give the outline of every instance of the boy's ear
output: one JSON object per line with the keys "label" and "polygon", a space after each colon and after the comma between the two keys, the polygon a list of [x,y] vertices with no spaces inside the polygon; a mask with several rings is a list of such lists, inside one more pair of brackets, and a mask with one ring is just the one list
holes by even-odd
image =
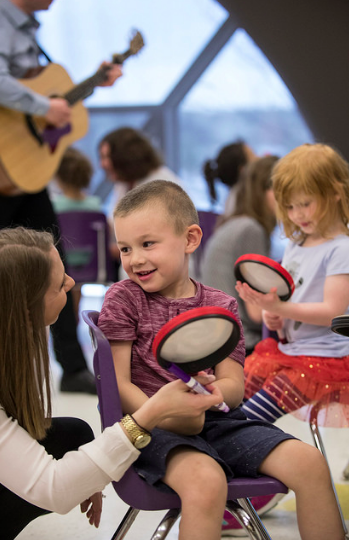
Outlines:
{"label": "boy's ear", "polygon": [[197,224],[193,224],[187,228],[187,240],[186,253],[190,254],[194,252],[200,245],[203,233],[202,232],[201,228]]}

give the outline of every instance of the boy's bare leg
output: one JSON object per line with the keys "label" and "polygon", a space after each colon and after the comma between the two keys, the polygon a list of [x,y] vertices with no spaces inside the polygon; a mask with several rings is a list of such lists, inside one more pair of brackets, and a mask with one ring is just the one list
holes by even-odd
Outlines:
{"label": "boy's bare leg", "polygon": [[187,447],[181,447],[172,451],[168,459],[166,474],[163,480],[178,493],[182,503],[182,509],[179,533],[179,540],[220,540],[222,521],[227,495],[227,481],[224,471],[216,461],[207,455]]}
{"label": "boy's bare leg", "polygon": [[344,540],[344,532],[331,482],[328,466],[325,459],[317,449],[306,443],[295,440],[288,440],[281,443],[268,455],[259,468],[261,473],[277,478],[295,492],[296,498],[298,526],[302,540]]}

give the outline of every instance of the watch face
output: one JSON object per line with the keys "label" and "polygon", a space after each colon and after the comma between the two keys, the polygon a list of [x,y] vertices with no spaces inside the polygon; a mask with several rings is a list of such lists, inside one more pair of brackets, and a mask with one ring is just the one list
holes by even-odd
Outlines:
{"label": "watch face", "polygon": [[151,440],[151,436],[150,435],[145,433],[146,434],[142,434],[137,437],[134,443],[134,445],[137,449],[141,449],[143,448],[149,444]]}

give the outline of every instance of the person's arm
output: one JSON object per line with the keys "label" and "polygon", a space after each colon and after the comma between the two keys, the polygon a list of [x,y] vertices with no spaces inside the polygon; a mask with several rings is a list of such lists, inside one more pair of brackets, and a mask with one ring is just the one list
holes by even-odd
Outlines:
{"label": "person's arm", "polygon": [[[56,460],[13,419],[7,417],[4,411],[0,408],[0,483],[16,494],[29,502],[42,508],[63,514],[68,512],[83,501],[88,502],[93,494],[97,494],[112,480],[118,481],[139,455],[139,451],[132,444],[129,437],[119,423],[107,428],[94,440],[82,446],[76,451],[67,452],[62,459]],[[167,384],[134,413],[134,418],[145,429],[150,430],[169,416],[174,417],[201,416],[204,411],[221,402],[222,398],[220,391],[212,384],[207,385],[212,395],[193,394],[183,382],[178,380]],[[206,379],[212,382],[212,376]]]}
{"label": "person's arm", "polygon": [[256,305],[265,310],[284,319],[289,319],[305,323],[322,326],[331,326],[331,322],[334,317],[345,313],[349,304],[349,274],[341,274],[329,276],[325,279],[323,301],[314,303],[301,303],[281,302],[274,287],[268,294],[260,293],[252,289],[245,283],[238,282],[236,288],[241,297],[246,301]]}
{"label": "person's arm", "polygon": [[61,460],[56,460],[15,421],[7,417],[2,409],[0,415],[0,483],[30,503],[49,510],[62,514],[66,513],[94,494],[101,491],[112,479],[118,480],[138,456],[139,452],[135,449],[118,424],[107,430],[94,441],[95,446],[90,449],[86,445],[78,452],[68,452]]}
{"label": "person's arm", "polygon": [[[139,388],[131,382],[131,357],[132,341],[112,341],[111,347],[120,396],[123,412],[133,414],[135,411],[149,400],[146,394]],[[168,417],[159,423],[157,427],[185,435],[191,435],[199,433],[202,429],[204,422],[204,412],[198,416],[189,415],[185,418],[174,418]]]}
{"label": "person's arm", "polygon": [[9,73],[8,59],[0,52],[0,105],[14,110],[32,115],[42,116],[50,123],[58,127],[63,126],[69,122],[71,117],[71,111],[67,101],[62,98],[49,98],[34,91],[24,85]]}
{"label": "person's arm", "polygon": [[25,86],[10,73],[9,64],[8,52],[2,42],[0,42],[0,104],[5,107],[34,115],[45,116],[50,108],[50,101],[48,97],[38,94]]}
{"label": "person's arm", "polygon": [[215,386],[219,388],[222,393],[225,403],[232,409],[236,408],[242,401],[244,394],[244,374],[242,365],[228,357],[214,367],[216,379]]}
{"label": "person's arm", "polygon": [[249,317],[253,322],[257,323],[261,323],[262,321],[262,308],[256,305],[250,304],[252,303],[245,302],[245,305],[247,313]]}

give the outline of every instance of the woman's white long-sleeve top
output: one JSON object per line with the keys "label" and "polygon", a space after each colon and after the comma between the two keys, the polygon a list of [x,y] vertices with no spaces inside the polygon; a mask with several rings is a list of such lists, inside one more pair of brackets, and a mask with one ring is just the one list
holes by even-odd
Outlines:
{"label": "woman's white long-sleeve top", "polygon": [[139,452],[132,444],[118,423],[108,428],[93,441],[80,447],[79,450],[66,453],[62,459],[56,460],[15,421],[7,416],[4,410],[0,408],[0,483],[22,498],[35,505],[62,514],[66,513],[95,493],[102,490],[111,480],[119,480],[132,463],[138,458]]}

